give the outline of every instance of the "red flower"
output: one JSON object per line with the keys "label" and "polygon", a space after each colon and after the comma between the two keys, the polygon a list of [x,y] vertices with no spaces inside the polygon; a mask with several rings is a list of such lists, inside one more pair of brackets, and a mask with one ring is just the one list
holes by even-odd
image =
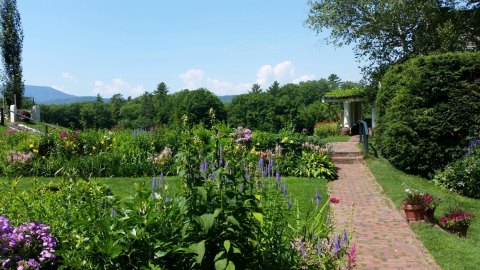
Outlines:
{"label": "red flower", "polygon": [[331,203],[336,203],[334,204],[340,203],[340,199],[335,197],[330,197],[329,200]]}

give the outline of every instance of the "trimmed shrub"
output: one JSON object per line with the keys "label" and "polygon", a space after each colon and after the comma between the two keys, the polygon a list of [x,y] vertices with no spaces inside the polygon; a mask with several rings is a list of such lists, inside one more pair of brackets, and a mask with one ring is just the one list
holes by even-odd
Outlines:
{"label": "trimmed shrub", "polygon": [[414,58],[404,63],[391,67],[386,73],[382,81],[382,88],[378,91],[377,102],[377,111],[379,115],[378,127],[377,131],[379,148],[384,156],[397,167],[408,172],[427,176],[431,176],[435,170],[441,169],[450,162],[463,156],[469,139],[473,138],[480,130],[480,53],[448,53]]}

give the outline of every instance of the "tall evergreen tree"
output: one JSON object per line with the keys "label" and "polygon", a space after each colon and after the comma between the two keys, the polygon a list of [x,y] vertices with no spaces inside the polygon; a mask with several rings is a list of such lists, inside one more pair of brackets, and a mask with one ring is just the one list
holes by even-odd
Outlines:
{"label": "tall evergreen tree", "polygon": [[21,25],[20,15],[17,9],[16,0],[2,0],[0,4],[0,23],[1,27],[0,42],[5,75],[4,78],[5,81],[3,90],[3,94],[8,105],[14,104],[16,101],[17,107],[21,108],[24,91],[24,84],[22,78],[21,54],[23,45],[23,31]]}

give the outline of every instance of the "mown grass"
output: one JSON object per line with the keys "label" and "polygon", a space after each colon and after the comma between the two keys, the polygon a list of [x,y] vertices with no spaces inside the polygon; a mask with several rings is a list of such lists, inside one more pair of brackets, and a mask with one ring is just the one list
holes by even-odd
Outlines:
{"label": "mown grass", "polygon": [[[462,238],[444,231],[437,226],[423,223],[414,223],[410,226],[429,251],[442,269],[479,269],[480,261],[480,219],[478,218],[473,221],[470,227],[466,238]],[[437,219],[446,211],[449,206],[459,206],[479,217],[480,217],[480,200],[467,198],[447,191],[435,185],[426,179],[417,176],[409,175],[395,168],[386,160],[382,158],[369,158],[366,163],[379,183],[383,188],[386,194],[394,203],[397,208],[401,209],[402,201],[405,197],[405,188],[415,189],[423,192],[427,192],[442,199],[442,202],[436,210],[435,215]]]}
{"label": "mown grass", "polygon": [[350,140],[351,136],[347,135],[336,135],[334,136],[328,136],[324,138],[322,138],[323,141],[327,143],[332,142],[348,142]]}

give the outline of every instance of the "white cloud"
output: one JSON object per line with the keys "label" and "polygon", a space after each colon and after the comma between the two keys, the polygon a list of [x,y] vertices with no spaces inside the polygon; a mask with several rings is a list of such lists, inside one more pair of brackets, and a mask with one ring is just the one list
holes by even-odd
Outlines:
{"label": "white cloud", "polygon": [[301,82],[305,82],[308,81],[313,80],[315,79],[315,75],[312,74],[308,75],[304,75],[298,78],[296,78],[291,82],[297,84]]}
{"label": "white cloud", "polygon": [[208,77],[205,79],[205,75],[203,70],[199,69],[191,69],[179,75],[179,77],[183,83],[183,89],[187,89],[194,90],[202,87],[206,88],[217,95],[233,95],[245,93],[251,88],[251,84],[245,83],[237,83],[229,81],[225,81],[217,78]]}
{"label": "white cloud", "polygon": [[280,83],[289,81],[293,77],[295,73],[294,64],[290,61],[284,61],[279,63],[274,66],[267,64],[260,67],[257,72],[257,77],[256,82],[263,87],[267,87],[268,85],[272,84],[275,80],[280,82]]}
{"label": "white cloud", "polygon": [[75,79],[73,75],[68,72],[64,72],[63,71],[62,76],[65,80],[73,80]]}
{"label": "white cloud", "polygon": [[[246,93],[252,88],[252,83],[247,83],[243,82],[239,83],[230,81],[226,81],[218,78],[207,76],[202,69],[190,69],[179,75],[179,79],[183,82],[183,89],[188,89],[192,90],[204,87],[211,91],[217,95],[233,95]],[[304,75],[295,79],[295,69],[294,64],[290,61],[283,61],[274,65],[266,64],[259,67],[256,74],[256,82],[264,89],[271,85],[275,80],[282,84],[293,82],[297,83],[301,81],[306,81],[314,79],[314,75]]]}
{"label": "white cloud", "polygon": [[110,97],[115,94],[119,93],[126,97],[128,96],[137,97],[145,92],[143,85],[132,86],[128,83],[120,78],[114,78],[108,83],[98,80],[94,82],[94,95],[99,94],[103,97]]}
{"label": "white cloud", "polygon": [[203,79],[204,72],[202,70],[198,69],[191,69],[179,75],[179,77],[182,80],[184,84],[184,88],[193,90],[201,87],[201,83]]}
{"label": "white cloud", "polygon": [[281,79],[282,79],[287,76],[293,76],[294,74],[294,67],[291,61],[285,61],[278,64],[274,67],[273,72],[276,78]]}
{"label": "white cloud", "polygon": [[264,65],[260,67],[257,72],[257,78],[256,82],[261,85],[263,86],[264,85],[271,79],[268,78],[270,78],[273,72],[273,69],[271,65]]}

